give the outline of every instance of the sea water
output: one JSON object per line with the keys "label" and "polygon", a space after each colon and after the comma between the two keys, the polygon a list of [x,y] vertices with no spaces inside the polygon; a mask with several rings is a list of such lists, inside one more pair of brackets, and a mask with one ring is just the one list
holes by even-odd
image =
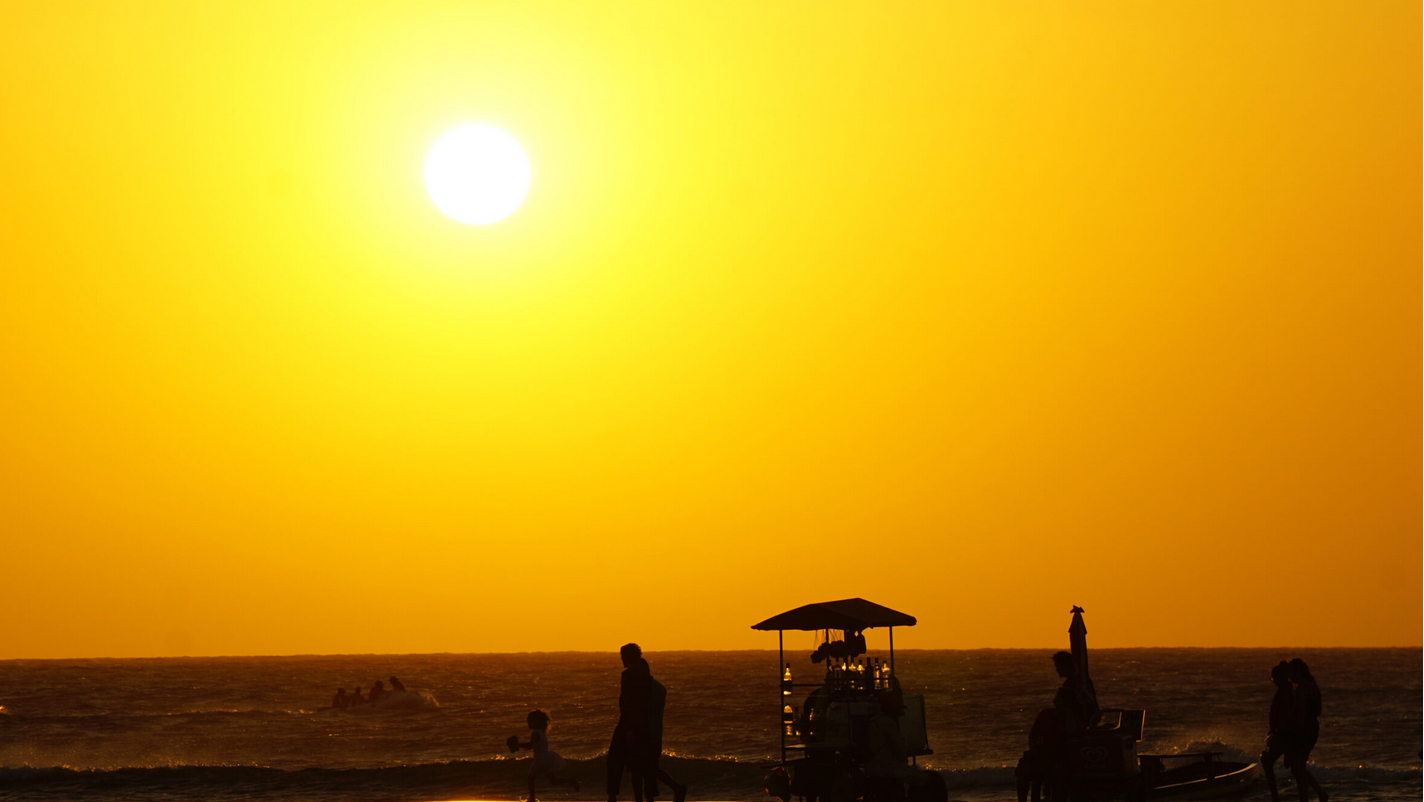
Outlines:
{"label": "sea water", "polygon": [[[76,799],[410,800],[472,798],[514,799],[523,794],[528,752],[510,755],[504,741],[511,734],[527,739],[526,713],[537,708],[550,713],[550,746],[570,760],[567,773],[583,782],[581,794],[562,788],[540,793],[544,799],[603,799],[604,754],[616,717],[620,661],[612,649],[607,653],[573,653],[0,661],[0,799]],[[1280,660],[1300,656],[1310,664],[1323,692],[1324,711],[1312,769],[1337,799],[1418,800],[1421,796],[1421,674],[1424,668],[1421,649],[1102,649],[1091,651],[1091,672],[1102,706],[1147,709],[1143,754],[1220,749],[1228,759],[1253,759],[1262,747],[1271,697],[1270,668]],[[1050,704],[1059,682],[1046,650],[898,651],[895,668],[906,692],[924,694],[931,756],[918,761],[945,774],[952,800],[1013,799],[1012,773],[1035,713]],[[700,799],[766,800],[761,779],[780,752],[781,667],[775,651],[649,653],[653,674],[668,687],[663,764]],[[326,710],[337,688],[368,687],[393,675],[439,705],[406,709]],[[801,652],[788,655],[797,684],[820,678],[824,670]],[[1263,783],[1246,798],[1267,799]]]}

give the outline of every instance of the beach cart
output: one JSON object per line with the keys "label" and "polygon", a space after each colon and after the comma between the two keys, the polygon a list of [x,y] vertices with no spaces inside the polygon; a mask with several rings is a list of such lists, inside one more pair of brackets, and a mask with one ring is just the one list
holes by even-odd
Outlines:
{"label": "beach cart", "polygon": [[[780,676],[780,758],[768,780],[768,792],[787,800],[791,795],[806,799],[905,799],[905,786],[865,770],[872,760],[884,759],[874,751],[883,740],[871,735],[872,723],[886,710],[892,710],[904,758],[912,766],[916,757],[932,754],[926,739],[924,696],[903,693],[895,667],[894,628],[916,625],[914,617],[859,598],[807,604],[755,624],[752,629],[778,632],[778,672]],[[785,631],[819,632],[812,660],[817,667],[814,677],[796,676],[786,656]],[[866,646],[865,631],[878,628],[888,630],[888,650],[879,654]]]}

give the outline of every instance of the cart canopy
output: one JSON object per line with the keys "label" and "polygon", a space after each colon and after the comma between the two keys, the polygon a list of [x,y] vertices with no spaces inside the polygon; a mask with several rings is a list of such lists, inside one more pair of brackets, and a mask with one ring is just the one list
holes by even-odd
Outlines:
{"label": "cart canopy", "polygon": [[914,626],[917,622],[914,617],[868,601],[860,598],[847,599],[809,604],[775,616],[752,626],[754,630],[770,631],[783,630],[817,631],[822,630],[862,630],[877,627]]}

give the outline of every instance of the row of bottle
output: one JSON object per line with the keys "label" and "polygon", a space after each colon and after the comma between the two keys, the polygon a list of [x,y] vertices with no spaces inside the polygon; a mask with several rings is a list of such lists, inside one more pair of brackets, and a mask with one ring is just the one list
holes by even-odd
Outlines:
{"label": "row of bottle", "polygon": [[868,658],[860,660],[842,660],[829,663],[827,667],[826,680],[827,686],[834,690],[860,690],[877,691],[891,688],[891,676],[889,664],[881,664],[880,658],[876,657],[873,662]]}
{"label": "row of bottle", "polygon": [[[828,662],[824,684],[832,690],[864,690],[877,691],[890,689],[892,685],[890,665],[881,663],[880,657],[875,657],[873,662],[868,658],[859,661],[846,659]],[[792,695],[793,681],[791,666],[788,662],[783,673],[782,684],[783,697]]]}

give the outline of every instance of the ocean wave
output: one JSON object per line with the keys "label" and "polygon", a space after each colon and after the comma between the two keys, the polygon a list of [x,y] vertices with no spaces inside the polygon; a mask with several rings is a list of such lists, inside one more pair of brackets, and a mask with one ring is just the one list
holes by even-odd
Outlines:
{"label": "ocean wave", "polygon": [[12,715],[27,722],[57,721],[72,724],[79,722],[93,722],[102,725],[116,726],[127,720],[135,721],[192,718],[251,718],[326,715],[365,715],[395,712],[439,709],[441,705],[433,696],[411,692],[402,696],[384,698],[374,702],[339,710],[328,706],[309,709],[218,708],[159,711],[93,712],[72,712],[46,715],[16,714],[0,705],[0,715]]}
{"label": "ocean wave", "polygon": [[[111,800],[219,798],[274,798],[320,802],[328,800],[433,800],[469,797],[488,799],[516,799],[524,792],[528,766],[528,759],[496,759],[473,761],[456,761],[365,769],[314,768],[287,770],[256,766],[188,765],[129,767],[103,770],[62,767],[28,767],[0,768],[0,795],[9,798],[48,798],[82,796]],[[763,800],[762,763],[664,757],[663,768],[694,789],[693,798],[729,800]],[[584,798],[602,797],[605,763],[599,759],[569,760],[563,774],[579,780],[585,789]]]}
{"label": "ocean wave", "polygon": [[983,766],[964,769],[936,769],[945,781],[946,786],[952,790],[963,790],[979,788],[994,788],[1011,786],[1015,785],[1014,766]]}

